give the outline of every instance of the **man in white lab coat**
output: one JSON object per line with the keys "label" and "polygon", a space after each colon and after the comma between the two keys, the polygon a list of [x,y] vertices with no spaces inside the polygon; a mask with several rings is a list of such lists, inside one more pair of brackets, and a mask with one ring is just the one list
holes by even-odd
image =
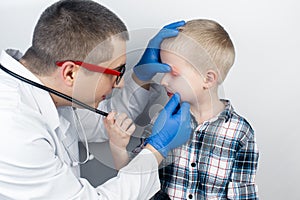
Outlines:
{"label": "man in white lab coat", "polygon": [[[120,167],[127,162],[127,156],[122,155],[129,141],[130,135],[134,130],[134,125],[128,115],[110,112],[107,117],[103,118],[89,112],[72,108],[75,104],[53,94],[36,87],[12,76],[10,72],[20,75],[25,78],[73,97],[92,107],[98,107],[110,111],[110,107],[116,99],[109,100],[105,97],[111,93],[113,88],[123,87],[123,77],[126,58],[125,52],[128,36],[126,27],[118,17],[106,8],[92,1],[86,0],[64,0],[53,4],[43,12],[35,28],[32,45],[24,55],[14,50],[2,51],[0,59],[0,133],[0,199],[148,199],[159,190],[160,186],[157,170],[158,165],[169,150],[176,147],[187,141],[190,131],[189,105],[185,103],[180,104],[180,98],[178,94],[174,95],[159,116],[154,125],[152,134],[148,139],[145,149],[126,166],[120,170],[116,177],[95,188],[86,180],[79,177],[78,164],[78,132],[84,133],[86,141],[102,141],[109,140],[116,148],[114,158],[121,161]],[[131,117],[135,117],[145,105],[147,91],[137,86],[151,79],[156,73],[170,71],[169,66],[159,63],[158,50],[149,48],[145,52],[141,60],[134,68],[133,81],[130,82],[121,97],[137,92],[141,98],[125,99],[128,103],[128,112]],[[161,32],[148,44],[158,47],[163,38],[177,35],[176,27],[184,24],[180,22],[168,26]],[[148,89],[149,85],[142,86]],[[107,132],[103,131],[104,125]]]}

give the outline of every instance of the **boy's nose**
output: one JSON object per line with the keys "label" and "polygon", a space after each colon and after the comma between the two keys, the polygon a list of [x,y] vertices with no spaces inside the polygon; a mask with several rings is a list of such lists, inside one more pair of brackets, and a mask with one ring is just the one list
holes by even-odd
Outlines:
{"label": "boy's nose", "polygon": [[171,74],[168,73],[164,74],[163,78],[161,80],[161,85],[166,86],[164,87],[168,86],[169,81],[170,77],[170,75]]}

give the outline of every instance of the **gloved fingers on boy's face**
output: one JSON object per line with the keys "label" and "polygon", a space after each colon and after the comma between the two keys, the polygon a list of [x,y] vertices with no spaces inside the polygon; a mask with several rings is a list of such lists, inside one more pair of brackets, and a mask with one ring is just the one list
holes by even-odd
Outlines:
{"label": "gloved fingers on boy's face", "polygon": [[169,24],[164,26],[164,28],[172,29],[173,27],[173,29],[176,28],[180,27],[181,26],[185,25],[185,21],[184,20],[180,20],[182,21],[173,22]]}
{"label": "gloved fingers on boy's face", "polygon": [[153,70],[152,72],[154,75],[158,73],[167,73],[171,72],[171,68],[168,64],[160,63],[152,63],[154,64],[149,64],[152,70]]}
{"label": "gloved fingers on boy's face", "polygon": [[171,37],[177,36],[179,31],[177,29],[173,30],[175,29],[164,29],[160,31],[158,35],[159,35],[159,39],[163,40],[163,39]]}
{"label": "gloved fingers on boy's face", "polygon": [[158,34],[153,38],[151,39],[149,43],[148,48],[153,48],[158,50],[162,41],[166,38],[173,37],[178,35],[178,30],[176,29],[177,30],[171,29],[163,29],[161,30],[160,30]]}
{"label": "gloved fingers on boy's face", "polygon": [[180,95],[177,93],[175,93],[168,102],[164,109],[169,115],[173,114],[176,109],[180,103]]}
{"label": "gloved fingers on boy's face", "polygon": [[181,116],[185,118],[183,119],[187,119],[191,117],[189,117],[190,115],[190,104],[186,102],[183,102],[180,106],[179,108],[179,106],[175,109],[178,109],[176,114],[180,115]]}
{"label": "gloved fingers on boy's face", "polygon": [[156,36],[151,39],[149,43],[148,48],[159,48],[160,44],[163,40],[163,39],[171,37],[177,36],[179,32],[177,28],[184,25],[185,24],[184,20],[183,22],[177,22],[164,26],[156,35]]}

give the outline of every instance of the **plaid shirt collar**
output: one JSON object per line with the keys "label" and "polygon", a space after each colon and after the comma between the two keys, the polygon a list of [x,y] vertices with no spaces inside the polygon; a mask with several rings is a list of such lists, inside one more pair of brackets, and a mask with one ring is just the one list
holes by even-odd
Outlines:
{"label": "plaid shirt collar", "polygon": [[229,100],[222,99],[220,100],[224,103],[225,107],[225,108],[218,116],[219,119],[223,119],[225,122],[225,123],[232,117],[234,110],[234,109],[231,104]]}
{"label": "plaid shirt collar", "polygon": [[232,117],[234,110],[234,109],[229,100],[224,99],[220,99],[223,104],[224,102],[225,107],[223,111],[217,116],[210,119],[202,124],[198,124],[198,123],[193,115],[192,114],[192,118],[191,125],[192,129],[199,133],[200,130],[204,128],[209,124],[215,122],[217,120],[224,120],[225,122],[225,123]]}

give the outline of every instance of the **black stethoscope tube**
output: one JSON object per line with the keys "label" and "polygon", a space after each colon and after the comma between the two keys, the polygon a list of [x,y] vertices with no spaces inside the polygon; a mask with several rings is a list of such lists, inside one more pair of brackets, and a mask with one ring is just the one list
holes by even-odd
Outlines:
{"label": "black stethoscope tube", "polygon": [[58,91],[45,86],[30,80],[11,71],[4,67],[0,64],[0,68],[5,72],[14,77],[20,80],[36,87],[46,91],[64,99],[74,103],[84,108],[101,115],[106,116],[109,114],[105,112],[92,107],[80,101],[62,93]]}

